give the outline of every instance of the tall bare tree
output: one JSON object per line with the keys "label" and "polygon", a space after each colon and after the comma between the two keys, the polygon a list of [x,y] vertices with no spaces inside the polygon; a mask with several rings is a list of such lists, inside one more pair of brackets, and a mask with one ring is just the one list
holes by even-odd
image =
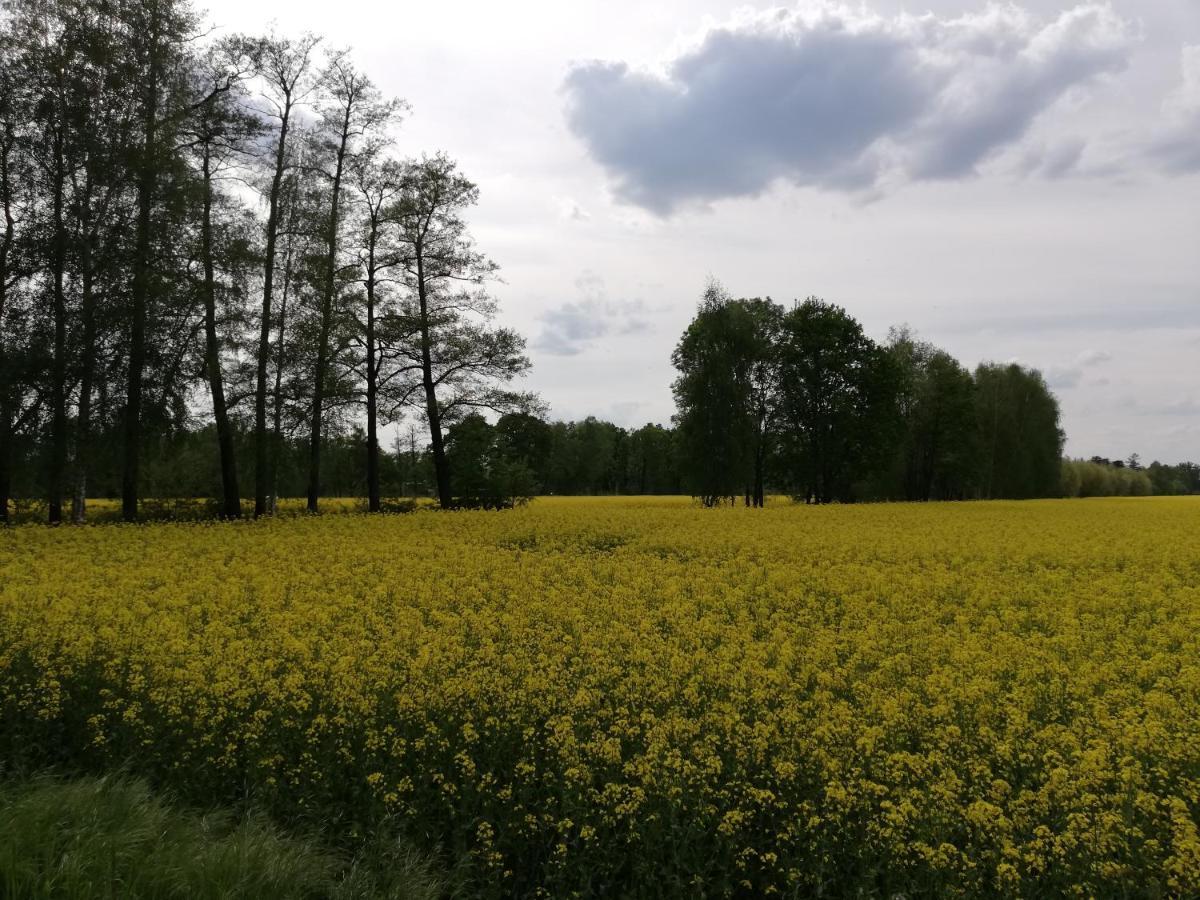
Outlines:
{"label": "tall bare tree", "polygon": [[363,346],[362,376],[365,382],[365,403],[367,422],[366,470],[368,510],[377,513],[381,505],[378,429],[380,383],[385,354],[380,345],[378,330],[385,297],[390,291],[391,272],[401,261],[391,234],[396,224],[390,219],[390,209],[402,191],[404,170],[400,162],[381,157],[382,147],[374,146],[357,155],[351,168],[352,179],[362,211],[357,266],[363,290],[362,316],[357,323]]}
{"label": "tall bare tree", "polygon": [[481,409],[505,412],[525,410],[535,403],[530,395],[511,392],[501,386],[528,370],[524,339],[510,329],[491,327],[497,306],[485,287],[498,270],[495,263],[476,250],[462,215],[478,201],[478,187],[457,171],[456,163],[441,154],[410,163],[404,179],[404,188],[393,213],[397,221],[406,295],[401,309],[408,328],[402,351],[410,362],[419,367],[424,416],[428,422],[439,502],[444,509],[456,505],[445,442],[444,428],[467,413]]}
{"label": "tall bare tree", "polygon": [[329,206],[326,222],[325,250],[319,285],[319,322],[312,391],[307,509],[314,514],[319,509],[321,444],[326,382],[330,360],[330,337],[336,311],[340,230],[344,184],[348,161],[358,152],[360,143],[386,133],[386,129],[399,117],[403,104],[398,100],[386,100],[368,77],[356,68],[345,52],[331,54],[322,73],[321,82],[324,100],[321,112],[324,128],[327,156],[325,174],[329,181]]}
{"label": "tall bare tree", "polygon": [[266,113],[278,123],[273,142],[273,165],[267,193],[268,216],[266,221],[262,301],[256,372],[254,442],[255,450],[255,517],[268,513],[268,493],[273,482],[269,460],[267,424],[268,372],[271,356],[271,331],[273,298],[282,193],[288,165],[293,118],[298,107],[305,103],[316,86],[313,55],[321,38],[307,33],[293,40],[272,34],[262,42],[259,54],[259,74],[264,84],[263,101]]}
{"label": "tall bare tree", "polygon": [[235,39],[213,46],[196,69],[197,93],[205,99],[197,109],[190,127],[192,148],[201,175],[201,258],[203,274],[201,289],[204,311],[205,365],[218,441],[222,489],[222,518],[240,518],[241,512],[233,431],[229,416],[222,367],[222,348],[217,325],[217,293],[213,214],[214,201],[220,202],[214,183],[229,169],[241,166],[251,151],[251,142],[260,132],[260,120],[246,113],[242,95],[245,79],[252,69],[249,49],[243,41]]}

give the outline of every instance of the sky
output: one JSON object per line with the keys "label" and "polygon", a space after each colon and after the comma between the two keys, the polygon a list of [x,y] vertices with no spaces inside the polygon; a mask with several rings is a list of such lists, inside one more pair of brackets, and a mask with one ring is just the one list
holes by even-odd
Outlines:
{"label": "sky", "polygon": [[972,367],[982,361],[1015,361],[1041,370],[1061,401],[1069,455],[1200,460],[1200,0],[988,3],[945,0],[736,4],[711,0],[511,2],[444,0],[436,4],[381,4],[358,0],[211,0],[207,17],[222,31],[320,32],[331,46],[345,46],[382,89],[412,106],[394,138],[400,155],[447,151],[479,186],[482,200],[470,219],[478,247],[500,263],[501,320],[525,334],[533,367],[522,388],[539,392],[556,418],[605,417],[626,426],[669,421],[672,411],[670,354],[711,277],[736,296],[769,296],[785,304],[814,295],[845,307],[876,341],[902,323]]}

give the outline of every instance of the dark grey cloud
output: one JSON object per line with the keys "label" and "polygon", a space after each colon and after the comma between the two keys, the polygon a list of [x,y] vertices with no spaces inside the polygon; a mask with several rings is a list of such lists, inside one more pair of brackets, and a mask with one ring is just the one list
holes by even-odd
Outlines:
{"label": "dark grey cloud", "polygon": [[612,300],[608,298],[604,279],[592,272],[585,272],[574,281],[582,299],[563,303],[544,312],[541,317],[542,331],[534,343],[534,348],[549,354],[563,356],[577,355],[590,347],[601,338],[612,335],[629,335],[648,330],[649,324],[644,317],[647,312],[645,304],[639,300]]}
{"label": "dark grey cloud", "polygon": [[[972,174],[979,165],[1024,136],[1036,118],[1068,92],[1125,66],[1134,40],[1132,29],[1105,3],[1085,3],[1044,22],[1015,6],[990,6],[981,13],[943,20],[933,15],[884,17],[837,5],[751,15],[709,32],[660,72],[639,71],[622,62],[591,62],[574,67],[565,80],[568,125],[611,177],[618,198],[663,215],[683,205],[759,193],[780,179],[831,189],[862,191],[896,180],[958,178]],[[1078,145],[1058,150],[1038,166],[1053,173],[1073,166],[1083,147]]]}

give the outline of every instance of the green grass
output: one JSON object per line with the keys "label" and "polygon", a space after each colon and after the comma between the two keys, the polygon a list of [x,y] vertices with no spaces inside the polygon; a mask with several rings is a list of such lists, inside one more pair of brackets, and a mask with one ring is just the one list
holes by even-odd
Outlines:
{"label": "green grass", "polygon": [[43,776],[28,780],[0,781],[0,894],[7,900],[146,900],[150,898],[315,900],[322,897],[332,900],[431,900],[448,892],[429,865],[398,842],[379,839],[351,859],[310,838],[287,835],[261,817],[186,810],[153,792],[143,781],[120,776],[67,779]]}

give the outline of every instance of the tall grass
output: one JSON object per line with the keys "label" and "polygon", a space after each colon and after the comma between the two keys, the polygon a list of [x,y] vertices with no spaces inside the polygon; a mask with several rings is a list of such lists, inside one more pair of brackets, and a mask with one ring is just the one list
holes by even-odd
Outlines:
{"label": "tall grass", "polygon": [[154,794],[144,782],[120,776],[61,779],[44,776],[22,781],[0,781],[0,893],[7,900],[175,900],[257,900],[270,897],[279,900],[426,900],[445,895],[445,888],[427,864],[399,844],[382,842],[350,860],[312,839],[285,834],[261,817],[187,811]]}

